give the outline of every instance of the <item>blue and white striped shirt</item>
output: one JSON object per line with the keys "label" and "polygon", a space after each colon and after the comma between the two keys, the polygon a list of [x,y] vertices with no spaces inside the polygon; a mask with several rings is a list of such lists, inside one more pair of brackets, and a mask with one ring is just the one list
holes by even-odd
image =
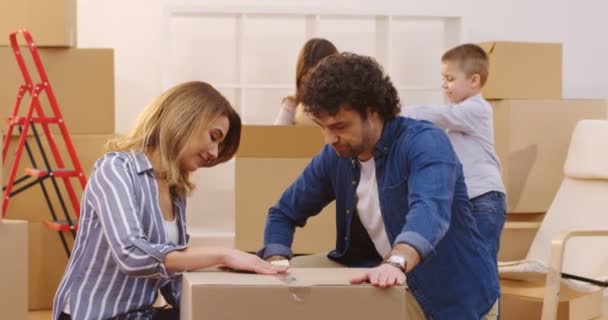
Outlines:
{"label": "blue and white striped shirt", "polygon": [[[158,188],[151,163],[143,153],[112,152],[97,160],[82,197],[79,227],[73,251],[55,297],[53,307],[53,319],[57,319],[63,309],[65,302],[69,299],[71,319],[106,319],[149,307],[155,302],[158,289],[168,284],[173,288],[173,299],[178,302],[180,291],[180,273],[169,273],[163,263],[165,255],[173,251],[185,248],[187,241],[185,218],[186,199],[175,200],[176,216],[179,229],[179,243],[170,242],[167,238],[159,203]],[[134,312],[124,319],[138,319],[145,318],[144,313]]]}

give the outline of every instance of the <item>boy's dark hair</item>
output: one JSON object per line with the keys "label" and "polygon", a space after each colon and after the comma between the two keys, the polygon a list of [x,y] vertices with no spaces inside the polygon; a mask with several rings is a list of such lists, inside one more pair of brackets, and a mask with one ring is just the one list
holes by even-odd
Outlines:
{"label": "boy's dark hair", "polygon": [[475,74],[480,75],[480,87],[484,86],[487,80],[489,71],[489,61],[488,56],[482,48],[475,44],[467,43],[455,47],[444,53],[441,59],[442,62],[455,62],[459,64],[459,68],[469,77]]}
{"label": "boy's dark hair", "polygon": [[381,66],[373,58],[346,52],[329,56],[313,69],[303,84],[300,99],[304,105],[305,111],[315,116],[325,113],[333,116],[338,113],[340,106],[347,105],[360,113],[364,120],[367,116],[367,109],[370,108],[381,116],[385,120],[394,119],[400,112],[400,101],[396,90],[389,77],[384,74]]}

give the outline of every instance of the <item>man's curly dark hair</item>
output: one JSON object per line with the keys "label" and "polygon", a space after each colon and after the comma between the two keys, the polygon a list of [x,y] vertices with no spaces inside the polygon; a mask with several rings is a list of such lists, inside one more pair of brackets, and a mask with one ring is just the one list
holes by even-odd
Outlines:
{"label": "man's curly dark hair", "polygon": [[400,112],[400,101],[396,90],[388,76],[384,74],[382,68],[373,58],[345,52],[328,56],[317,65],[304,80],[300,98],[305,107],[305,111],[317,117],[324,112],[332,116],[338,113],[340,106],[347,105],[359,112],[363,119],[367,118],[367,107],[375,111],[385,120],[394,119]]}

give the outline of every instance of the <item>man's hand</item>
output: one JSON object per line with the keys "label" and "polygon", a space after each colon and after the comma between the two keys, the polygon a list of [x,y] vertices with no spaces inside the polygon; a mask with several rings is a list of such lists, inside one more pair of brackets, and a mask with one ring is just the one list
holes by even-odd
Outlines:
{"label": "man's hand", "polygon": [[384,263],[379,266],[368,270],[368,271],[361,275],[350,280],[350,284],[359,284],[363,283],[368,282],[373,285],[382,288],[387,288],[391,287],[395,285],[404,285],[406,277],[403,271],[397,267],[386,263]]}

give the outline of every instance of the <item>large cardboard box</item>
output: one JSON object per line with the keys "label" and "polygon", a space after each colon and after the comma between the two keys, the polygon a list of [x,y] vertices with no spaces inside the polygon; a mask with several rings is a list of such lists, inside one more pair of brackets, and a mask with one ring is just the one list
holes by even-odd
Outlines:
{"label": "large cardboard box", "polygon": [[514,213],[534,213],[547,211],[563,179],[563,166],[565,161],[572,132],[577,122],[583,119],[606,119],[606,100],[516,100],[508,99],[506,100],[490,100],[494,113],[494,139],[496,152],[502,164],[503,178],[507,193],[507,212]]}
{"label": "large cardboard box", "polygon": [[[113,133],[115,125],[114,74],[113,49],[39,48],[40,56],[66,125],[71,134],[106,134]],[[0,103],[0,117],[6,118],[12,115],[19,87],[23,82],[21,73],[18,67],[10,47],[0,47]],[[36,73],[28,51],[23,48],[22,52],[26,58],[33,81],[38,84],[40,80]],[[46,94],[40,94],[40,101],[46,115],[51,115],[50,103]],[[19,115],[25,116],[30,99],[27,94],[21,103]],[[7,124],[2,120],[2,128],[6,131]],[[50,125],[54,130],[57,125]]]}
{"label": "large cardboard box", "polygon": [[16,1],[4,0],[0,2],[0,45],[6,45],[10,44],[8,34],[22,28],[27,28],[31,33],[37,46],[72,47],[76,46],[76,0],[22,0]]}
{"label": "large cardboard box", "polygon": [[[7,209],[7,218],[30,220],[29,229],[29,310],[48,309],[52,307],[52,301],[67,262],[67,258],[58,233],[44,226],[43,221],[51,220],[51,215],[47,204],[44,200],[42,190],[38,185],[32,187],[12,197],[9,201]],[[104,144],[113,135],[71,135],[72,140],[85,174],[89,175],[96,160],[104,154]],[[45,183],[50,195],[51,202],[60,219],[64,216],[50,180]],[[7,159],[7,163],[3,168],[4,181],[5,186],[10,168],[9,164],[17,144],[18,137],[13,137],[10,146]],[[20,161],[17,173],[18,177],[22,176],[25,168],[31,166],[24,150],[22,161]],[[64,161],[68,162],[67,152],[64,144],[59,143],[60,139],[56,136],[59,149]],[[74,187],[79,200],[83,190],[76,179],[72,179]],[[71,209],[63,183],[58,181],[59,189]],[[73,236],[69,233],[64,233],[70,248],[73,244]],[[36,162],[41,164],[42,160],[38,152],[34,152]],[[28,137],[28,140],[33,147],[33,137]],[[72,218],[75,214],[69,209]]]}
{"label": "large cardboard box", "polygon": [[28,300],[28,225],[26,221],[10,220],[2,220],[0,217],[0,282],[2,285],[0,292],[0,309],[2,313],[2,319],[27,320]]}
{"label": "large cardboard box", "polygon": [[337,268],[339,269],[291,269],[287,276],[267,276],[241,273],[211,272],[185,273],[183,277],[180,316],[181,320],[190,320],[221,319],[226,320],[249,319],[281,320],[285,319],[296,320],[322,319],[343,320],[394,319],[405,319],[405,286],[399,286],[386,289],[377,288],[369,285],[349,285],[349,279],[361,273],[364,269]]}
{"label": "large cardboard box", "polygon": [[[532,320],[541,319],[542,308],[544,293],[544,283],[540,282],[533,282],[509,280],[501,279],[501,319],[508,320]],[[559,299],[557,320],[584,320],[595,319],[601,316],[602,310],[602,291],[600,290],[593,292],[577,292],[562,285]]]}
{"label": "large cardboard box", "polygon": [[[236,247],[242,250],[253,252],[260,249],[263,244],[263,236],[266,219],[269,208],[277,202],[282,194],[299,175],[315,154],[319,152],[324,144],[324,140],[320,130],[315,127],[293,126],[243,126],[241,145],[236,157],[235,169],[236,225],[235,241]],[[292,248],[295,254],[310,254],[327,252],[335,247],[335,207],[333,203],[325,208],[320,214],[308,220],[305,228],[297,228]]]}
{"label": "large cardboard box", "polygon": [[478,44],[488,53],[490,66],[488,79],[482,91],[483,95],[486,99],[562,99],[562,45],[558,43],[535,43],[513,42],[485,42]]}

